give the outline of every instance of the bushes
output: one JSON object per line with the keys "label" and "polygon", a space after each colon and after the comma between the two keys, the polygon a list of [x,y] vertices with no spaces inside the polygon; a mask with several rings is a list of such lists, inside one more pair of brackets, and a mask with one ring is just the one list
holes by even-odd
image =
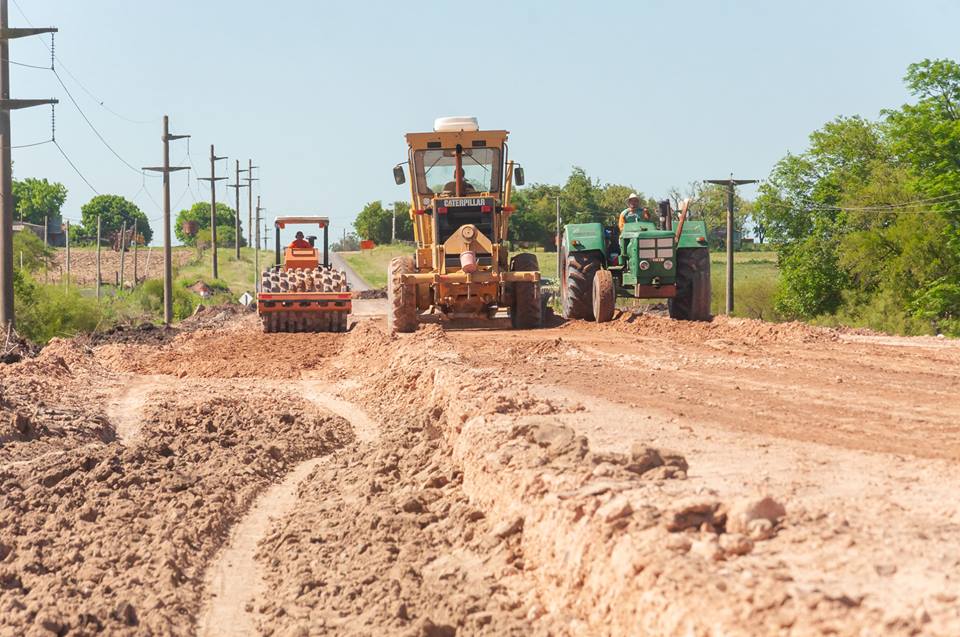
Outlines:
{"label": "bushes", "polygon": [[30,340],[39,343],[45,343],[54,337],[72,336],[79,333],[94,331],[99,325],[109,319],[109,309],[100,305],[95,298],[84,296],[75,287],[67,288],[57,285],[45,285],[34,282],[24,273],[18,271],[15,275],[15,303],[17,327],[19,333]]}

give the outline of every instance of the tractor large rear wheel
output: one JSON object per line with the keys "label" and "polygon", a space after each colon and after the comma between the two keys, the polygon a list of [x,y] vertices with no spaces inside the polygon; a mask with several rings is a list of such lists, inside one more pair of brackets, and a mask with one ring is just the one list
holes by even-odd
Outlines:
{"label": "tractor large rear wheel", "polygon": [[[539,283],[533,282],[514,282],[514,304],[508,309],[513,329],[528,329],[541,327],[543,322],[543,311]],[[538,258],[534,255],[529,253],[519,253],[512,258],[510,264],[510,271],[517,272],[539,272]]]}
{"label": "tractor large rear wheel", "polygon": [[594,319],[592,295],[594,277],[598,271],[602,269],[602,263],[599,255],[583,253],[576,253],[565,256],[565,269],[562,279],[561,296],[563,317],[567,319]]}
{"label": "tractor large rear wheel", "polygon": [[610,321],[613,317],[616,305],[616,291],[612,274],[609,270],[602,269],[597,271],[594,277],[592,289],[592,309],[595,319],[598,323]]}
{"label": "tractor large rear wheel", "polygon": [[708,248],[693,248],[677,250],[677,289],[676,296],[668,301],[669,314],[671,318],[682,320],[703,321],[709,321],[711,317],[710,309],[711,298],[710,257]]}
{"label": "tractor large rear wheel", "polygon": [[388,329],[398,332],[407,333],[416,331],[418,324],[418,314],[416,302],[415,286],[411,284],[405,285],[401,282],[401,277],[406,274],[413,274],[415,270],[414,258],[407,256],[393,258],[389,264],[387,273],[388,283],[387,294],[389,303],[388,324]]}

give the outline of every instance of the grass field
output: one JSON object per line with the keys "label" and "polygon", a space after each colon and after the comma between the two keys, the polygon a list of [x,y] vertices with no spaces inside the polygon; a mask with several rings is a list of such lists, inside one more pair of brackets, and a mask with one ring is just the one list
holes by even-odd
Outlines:
{"label": "grass field", "polygon": [[[220,248],[218,252],[218,279],[214,280],[212,276],[212,254],[211,250],[205,250],[201,258],[179,267],[174,275],[178,281],[183,281],[190,285],[200,280],[215,288],[225,288],[229,290],[231,296],[236,299],[244,293],[253,291],[255,251],[251,248],[241,248],[241,255],[238,261],[234,256],[234,248]],[[275,258],[273,252],[260,250],[260,266],[261,270]]]}

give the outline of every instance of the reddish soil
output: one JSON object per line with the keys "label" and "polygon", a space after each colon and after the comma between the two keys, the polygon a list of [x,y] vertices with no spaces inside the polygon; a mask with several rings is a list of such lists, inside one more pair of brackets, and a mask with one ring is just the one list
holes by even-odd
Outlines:
{"label": "reddish soil", "polygon": [[362,320],[344,335],[262,334],[253,316],[224,314],[214,308],[162,338],[121,335],[103,342],[56,341],[35,358],[0,369],[0,634],[126,634],[669,635],[959,635],[960,493],[960,343],[944,339],[904,338],[718,318],[710,324],[677,323],[663,317],[625,315],[606,325],[578,322],[531,332],[423,326],[415,335],[389,336],[379,320]]}

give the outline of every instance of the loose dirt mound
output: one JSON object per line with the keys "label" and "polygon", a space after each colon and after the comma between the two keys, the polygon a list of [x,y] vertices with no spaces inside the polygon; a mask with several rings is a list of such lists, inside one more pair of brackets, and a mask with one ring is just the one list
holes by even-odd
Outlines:
{"label": "loose dirt mound", "polygon": [[92,407],[92,403],[105,394],[102,384],[112,380],[112,376],[97,365],[89,349],[75,340],[53,339],[38,356],[15,364],[0,367],[0,461],[22,462],[83,444],[108,442],[114,439],[114,432],[102,411]]}
{"label": "loose dirt mound", "polygon": [[222,323],[222,328],[200,328],[182,331],[162,348],[133,345],[109,345],[98,348],[98,358],[110,367],[120,371],[149,374],[165,374],[178,377],[295,379],[300,377],[302,372],[319,368],[339,351],[341,341],[333,333],[293,333],[263,334],[255,316],[246,316],[238,321],[227,323],[225,318],[213,319],[214,326]]}
{"label": "loose dirt mound", "polygon": [[773,323],[750,319],[717,316],[710,322],[698,322],[676,321],[664,316],[644,313],[619,312],[611,322],[597,325],[579,321],[570,321],[565,327],[572,330],[599,329],[637,336],[664,339],[685,343],[697,343],[713,339],[723,339],[750,344],[803,343],[820,343],[840,340],[840,331],[812,326],[799,322]]}
{"label": "loose dirt mound", "polygon": [[525,584],[517,578],[523,566],[517,533],[494,534],[483,513],[470,504],[460,487],[463,475],[454,467],[440,440],[432,440],[422,432],[393,430],[374,445],[364,444],[339,452],[302,485],[297,512],[276,522],[271,533],[261,543],[258,557],[268,570],[268,585],[275,595],[259,609],[266,615],[260,630],[280,634],[311,634],[530,635],[545,631],[531,630],[526,619],[528,608],[518,588]]}
{"label": "loose dirt mound", "polygon": [[[745,521],[733,532],[727,530],[728,513],[734,504],[708,498],[678,506],[675,487],[667,497],[663,485],[686,476],[687,464],[683,456],[639,445],[629,453],[592,453],[585,438],[556,420],[554,414],[576,412],[578,405],[546,400],[534,394],[528,386],[467,365],[456,352],[445,333],[435,326],[408,337],[391,340],[367,338],[370,326],[347,337],[382,342],[380,353],[367,346],[349,368],[358,384],[354,394],[385,423],[398,423],[440,438],[439,449],[463,471],[463,489],[470,502],[483,505],[493,537],[519,537],[511,567],[500,573],[515,591],[531,591],[523,597],[529,631],[587,633],[608,631],[626,635],[637,631],[639,617],[646,633],[673,633],[677,626],[737,625],[723,616],[703,619],[676,609],[671,595],[651,599],[647,590],[681,590],[689,594],[720,568],[712,564],[736,560],[776,533],[783,511],[750,528]],[[368,621],[393,615],[404,601],[403,587],[372,575],[363,581],[381,594],[382,607]],[[336,627],[338,600],[325,585],[317,585],[316,600],[291,623],[324,616]],[[755,614],[742,624],[759,633],[779,626],[779,611],[750,603],[750,590],[742,589],[736,598]],[[352,579],[346,566],[333,577],[298,571],[300,585],[285,596],[290,601],[303,592],[303,582]],[[393,469],[409,460],[414,467],[423,465],[415,453],[400,443],[394,452]],[[478,630],[470,615],[455,614],[446,619],[453,629]],[[363,489],[360,479],[354,498],[369,500],[378,488]],[[320,559],[302,538],[296,546],[310,558]],[[636,580],[644,565],[650,565],[656,579]],[[722,606],[723,592],[698,593]],[[407,506],[430,514],[434,509],[421,503]],[[392,510],[403,509],[403,500],[394,500]],[[772,575],[761,586],[776,586]],[[392,534],[391,540],[402,544],[402,535]],[[455,569],[451,581],[464,581]],[[348,605],[349,617],[359,609]],[[431,561],[447,564],[440,555]],[[343,354],[355,348],[348,342]],[[437,613],[426,615],[435,622]]]}
{"label": "loose dirt mound", "polygon": [[188,634],[197,614],[205,564],[224,539],[229,528],[264,484],[284,474],[293,462],[327,452],[349,437],[344,421],[321,415],[296,396],[249,387],[245,392],[194,384],[179,386],[177,396],[146,407],[138,442],[130,448],[115,442],[51,459],[39,459],[30,466],[0,465],[0,526],[4,531],[0,554],[0,580],[4,593],[0,632],[31,626],[58,634],[89,634],[105,630],[111,634]]}

